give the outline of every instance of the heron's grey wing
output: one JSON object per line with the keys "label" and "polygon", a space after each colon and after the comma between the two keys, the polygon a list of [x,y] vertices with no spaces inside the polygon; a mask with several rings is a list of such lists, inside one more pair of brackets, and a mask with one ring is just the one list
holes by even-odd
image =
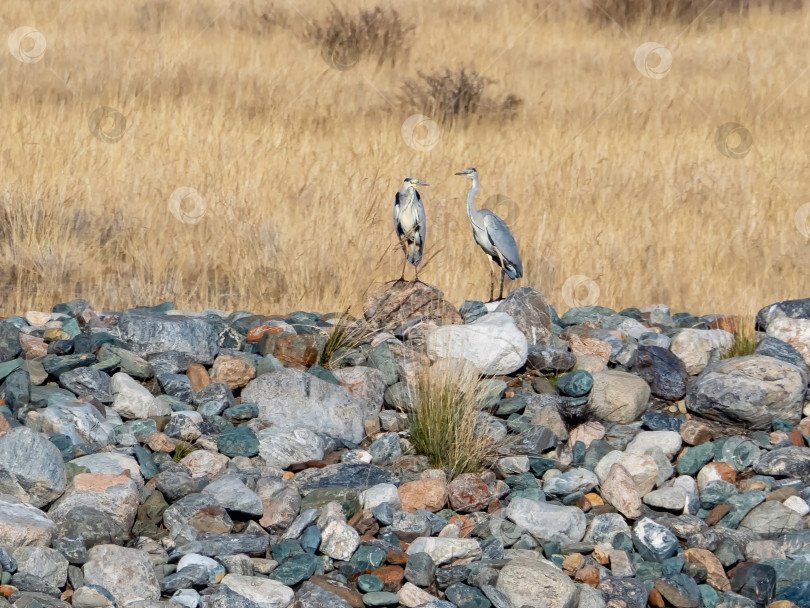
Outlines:
{"label": "heron's grey wing", "polygon": [[522,263],[519,254],[517,244],[508,226],[500,217],[488,210],[480,210],[484,215],[484,224],[488,237],[490,241],[500,254],[504,261],[504,269],[509,277],[513,279],[518,278],[522,276]]}
{"label": "heron's grey wing", "polygon": [[400,218],[401,207],[400,202],[400,194],[398,191],[395,196],[394,211],[394,224],[397,235],[401,239],[403,235],[403,231],[401,227]]}
{"label": "heron's grey wing", "polygon": [[417,191],[415,191],[417,216],[418,220],[418,227],[417,250],[415,262],[416,265],[421,261],[426,235],[426,216],[424,206],[421,197]]}

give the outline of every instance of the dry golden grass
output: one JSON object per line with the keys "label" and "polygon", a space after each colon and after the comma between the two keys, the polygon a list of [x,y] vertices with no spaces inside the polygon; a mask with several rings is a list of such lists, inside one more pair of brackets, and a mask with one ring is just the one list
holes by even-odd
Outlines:
{"label": "dry golden grass", "polygon": [[[480,207],[490,199],[516,232],[526,274],[517,284],[538,287],[563,311],[580,292],[563,299],[567,278],[578,274],[592,278],[599,289],[598,303],[617,308],[665,301],[678,311],[744,313],[775,300],[806,295],[810,246],[793,221],[798,208],[810,201],[810,76],[805,49],[810,10],[777,15],[753,8],[747,18],[730,15],[622,26],[586,18],[575,3],[486,0],[394,3],[402,21],[413,24],[412,47],[392,62],[364,54],[352,69],[333,70],[306,34],[327,21],[330,5],[320,1],[227,0],[110,2],[106,0],[10,0],[0,12],[4,32],[26,25],[40,30],[48,45],[41,61],[23,64],[6,51],[0,53],[0,163],[4,185],[0,221],[0,308],[6,315],[82,296],[102,309],[175,300],[177,307],[241,309],[267,313],[304,309],[328,311],[359,303],[369,288],[398,276],[402,257],[392,229],[393,195],[405,176],[414,175],[432,183],[423,192],[428,218],[426,263],[419,277],[440,287],[451,301],[487,297],[489,266],[473,241],[463,206],[467,182],[451,173],[472,165],[481,173]],[[436,147],[422,152],[407,146],[400,129],[412,111],[398,102],[403,82],[418,75],[473,67],[490,82],[484,92],[499,100],[511,94],[522,100],[513,117],[483,116],[443,126]],[[663,43],[673,54],[672,70],[662,79],[643,78],[633,63],[635,49],[647,40]],[[742,159],[720,155],[713,141],[719,125],[738,121],[753,133],[753,149]],[[170,195],[179,187],[193,187],[205,197],[204,215],[198,223],[182,223],[169,212]],[[101,106],[115,108],[127,121],[119,141],[105,144],[90,133],[91,116]],[[337,3],[348,14],[375,9],[376,2]],[[108,117],[99,127],[116,140],[115,123]]]}

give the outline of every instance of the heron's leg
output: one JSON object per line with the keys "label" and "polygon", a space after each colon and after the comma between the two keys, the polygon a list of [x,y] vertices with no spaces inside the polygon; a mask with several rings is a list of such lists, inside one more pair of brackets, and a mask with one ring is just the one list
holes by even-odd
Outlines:
{"label": "heron's leg", "polygon": [[499,296],[499,300],[503,299],[503,288],[504,284],[505,272],[502,267],[501,274],[500,291]]}
{"label": "heron's leg", "polygon": [[492,258],[490,258],[490,293],[489,302],[492,302],[494,299],[494,271],[495,273],[494,266],[494,262]]}

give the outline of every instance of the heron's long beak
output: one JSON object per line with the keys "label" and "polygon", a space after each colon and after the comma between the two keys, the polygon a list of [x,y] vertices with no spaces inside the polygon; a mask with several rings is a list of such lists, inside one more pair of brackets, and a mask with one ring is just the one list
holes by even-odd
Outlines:
{"label": "heron's long beak", "polygon": [[469,174],[465,171],[461,171],[463,172],[456,172],[455,175],[462,176]]}
{"label": "heron's long beak", "polygon": [[417,185],[424,186],[429,186],[429,184],[423,181],[416,181]]}

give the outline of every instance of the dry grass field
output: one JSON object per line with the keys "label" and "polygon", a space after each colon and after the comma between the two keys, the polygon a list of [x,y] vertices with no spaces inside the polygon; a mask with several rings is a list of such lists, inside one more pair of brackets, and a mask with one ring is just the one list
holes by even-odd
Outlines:
{"label": "dry grass field", "polygon": [[[429,221],[422,279],[439,286],[454,303],[488,296],[489,264],[473,241],[463,206],[467,182],[452,173],[474,165],[482,175],[478,206],[488,205],[510,223],[524,259],[525,277],[509,286],[530,285],[544,291],[561,312],[580,302],[621,308],[665,301],[676,311],[745,313],[779,299],[806,296],[810,265],[807,219],[810,199],[810,67],[806,46],[810,7],[786,12],[753,7],[747,16],[713,9],[690,17],[612,21],[599,6],[541,0],[339,0],[335,5],[319,0],[4,0],[0,20],[9,48],[0,51],[0,197],[0,313],[13,314],[81,296],[103,309],[174,300],[178,307],[240,309],[264,312],[358,310],[366,292],[399,275],[402,257],[392,229],[393,195],[406,175],[430,182],[422,191]],[[437,84],[441,102],[426,95],[420,75],[446,74]],[[462,70],[485,80],[464,84],[458,102],[450,81]],[[382,13],[357,22],[359,13],[379,6]],[[647,41],[666,47],[644,57]],[[415,126],[417,113],[436,121]],[[343,43],[340,26],[352,33]]]}

